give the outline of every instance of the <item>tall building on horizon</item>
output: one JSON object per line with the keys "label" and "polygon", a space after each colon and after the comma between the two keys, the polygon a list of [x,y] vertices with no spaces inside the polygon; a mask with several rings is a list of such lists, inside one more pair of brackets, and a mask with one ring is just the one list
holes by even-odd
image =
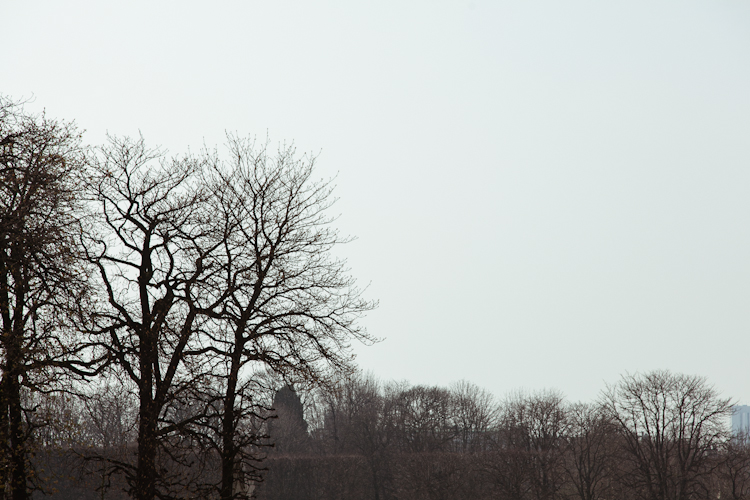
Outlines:
{"label": "tall building on horizon", "polygon": [[750,435],[750,406],[746,405],[738,405],[733,407],[732,422],[732,433],[736,435],[741,434]]}

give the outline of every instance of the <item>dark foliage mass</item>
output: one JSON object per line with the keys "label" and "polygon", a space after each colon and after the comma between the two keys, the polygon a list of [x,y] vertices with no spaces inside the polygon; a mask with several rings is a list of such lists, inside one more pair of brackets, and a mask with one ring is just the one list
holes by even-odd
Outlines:
{"label": "dark foliage mass", "polygon": [[344,262],[333,254],[348,239],[338,234],[328,213],[333,201],[331,183],[314,178],[314,157],[298,156],[292,146],[270,147],[228,135],[226,150],[171,158],[139,139],[113,138],[101,148],[84,147],[74,125],[25,112],[23,103],[0,99],[0,500],[51,497],[62,499],[332,499],[685,500],[709,498],[750,499],[750,449],[746,438],[729,434],[725,424],[732,407],[703,378],[662,372],[626,376],[604,390],[599,402],[571,404],[555,391],[513,394],[501,401],[471,383],[461,381],[448,388],[380,382],[355,371],[348,344],[374,341],[357,323],[375,304],[363,299]]}

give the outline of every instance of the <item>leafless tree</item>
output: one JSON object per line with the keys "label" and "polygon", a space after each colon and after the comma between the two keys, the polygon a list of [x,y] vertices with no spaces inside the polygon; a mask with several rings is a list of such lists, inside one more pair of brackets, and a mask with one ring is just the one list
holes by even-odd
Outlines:
{"label": "leafless tree", "polygon": [[90,445],[106,449],[113,448],[124,448],[136,441],[137,413],[137,403],[128,387],[106,379],[101,386],[94,387],[80,399],[85,423],[86,442]]}
{"label": "leafless tree", "polygon": [[358,373],[338,381],[334,386],[324,389],[322,397],[325,419],[322,437],[327,441],[329,453],[345,456],[357,456],[362,457],[373,498],[377,500],[389,497],[393,479],[392,474],[397,426],[395,419],[395,396],[404,388],[397,385],[385,387],[372,375]]}
{"label": "leafless tree", "polygon": [[490,431],[496,427],[498,415],[498,406],[492,394],[467,381],[463,380],[451,385],[450,390],[452,402],[452,419],[457,435],[457,451],[467,453],[483,451],[487,451],[490,438]]}
{"label": "leafless tree", "polygon": [[2,367],[2,381],[0,385],[0,448],[2,455],[0,466],[0,498],[25,499],[29,497],[31,475],[28,461],[29,445],[39,418],[30,421],[34,408],[24,406],[24,400],[32,402],[31,392],[47,392],[62,387],[56,383],[64,372],[82,375],[88,373],[90,365],[84,357],[85,349],[73,331],[71,319],[76,304],[85,304],[86,277],[75,241],[81,227],[78,185],[83,163],[79,134],[73,125],[26,113],[19,103],[0,96],[0,304]]}
{"label": "leafless tree", "polygon": [[566,443],[564,466],[568,478],[574,487],[577,497],[583,500],[596,500],[610,497],[614,465],[616,459],[617,429],[599,405],[578,403],[570,406],[567,411],[569,427]]}
{"label": "leafless tree", "polygon": [[243,459],[243,447],[237,444],[238,415],[248,410],[239,406],[238,382],[244,372],[265,368],[292,379],[321,381],[329,369],[347,371],[351,365],[349,343],[353,340],[368,342],[373,341],[355,321],[374,303],[363,300],[343,261],[332,256],[333,249],[346,242],[333,227],[329,210],[333,202],[331,183],[314,179],[314,158],[297,157],[293,147],[282,146],[274,153],[250,140],[229,136],[227,161],[212,157],[213,168],[207,173],[205,184],[211,188],[210,198],[212,221],[211,232],[218,250],[205,259],[205,264],[217,272],[199,283],[202,297],[210,297],[217,306],[204,306],[210,312],[213,328],[204,329],[211,349],[224,360],[221,444],[222,479],[219,496],[224,500],[233,498],[234,475]]}
{"label": "leafless tree", "polygon": [[81,444],[83,445],[78,452],[80,475],[88,474],[92,478],[99,477],[97,489],[103,499],[112,486],[112,477],[117,475],[119,468],[116,464],[128,463],[134,451],[133,446],[137,439],[138,409],[137,399],[130,386],[119,381],[105,379],[102,384],[89,387],[87,391],[79,396],[81,421],[80,430],[84,437]]}
{"label": "leafless tree", "polygon": [[608,387],[603,398],[609,417],[617,424],[629,459],[632,465],[626,479],[630,488],[649,500],[683,500],[708,497],[710,486],[708,478],[712,470],[712,456],[728,438],[726,421],[731,413],[731,400],[722,397],[703,377],[674,374],[667,371],[654,371],[649,373],[623,376],[618,384]]}
{"label": "leafless tree", "polygon": [[410,453],[435,452],[448,450],[456,435],[456,429],[451,420],[451,396],[449,390],[439,387],[413,386],[394,394],[394,423],[397,440],[402,451]]}
{"label": "leafless tree", "polygon": [[148,149],[143,140],[111,139],[110,143],[91,156],[87,187],[100,215],[96,228],[85,240],[88,260],[96,266],[104,298],[97,305],[96,323],[93,331],[99,338],[98,345],[114,363],[114,374],[129,378],[136,388],[138,399],[137,463],[118,464],[126,473],[132,488],[131,495],[138,500],[152,500],[157,496],[164,498],[187,486],[183,477],[159,462],[179,464],[181,459],[172,445],[189,431],[189,426],[205,414],[199,406],[200,400],[189,400],[206,371],[204,349],[198,337],[202,319],[200,307],[195,298],[196,283],[210,278],[212,270],[204,265],[204,259],[213,249],[205,233],[209,218],[204,193],[198,181],[201,163],[189,157],[166,160],[160,152]]}
{"label": "leafless tree", "polygon": [[564,400],[561,394],[555,391],[543,391],[531,394],[519,393],[509,397],[502,405],[499,428],[495,469],[501,477],[498,484],[507,498],[533,498],[541,500],[549,500],[557,497],[563,483],[562,461],[563,462],[562,445],[567,434],[567,421]]}
{"label": "leafless tree", "polygon": [[717,472],[717,480],[721,498],[727,498],[733,500],[745,500],[750,499],[750,442],[746,433],[742,433],[734,436],[727,441],[720,457],[717,457],[719,461]]}

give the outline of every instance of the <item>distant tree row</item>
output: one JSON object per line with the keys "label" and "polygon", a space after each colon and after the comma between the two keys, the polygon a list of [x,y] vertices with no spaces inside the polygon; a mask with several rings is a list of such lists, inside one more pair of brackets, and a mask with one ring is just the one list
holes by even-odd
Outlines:
{"label": "distant tree row", "polygon": [[[334,230],[328,210],[333,202],[331,183],[314,179],[314,157],[297,156],[293,147],[281,146],[275,151],[236,136],[228,136],[225,156],[210,151],[169,158],[140,139],[112,138],[102,147],[86,147],[74,125],[26,112],[22,103],[0,96],[0,437],[0,499],[25,500],[35,491],[53,491],[38,456],[61,446],[60,437],[68,435],[86,462],[100,471],[102,496],[110,481],[119,481],[131,497],[140,500],[197,497],[227,500],[247,496],[235,487],[240,476],[253,476],[268,429],[255,424],[269,416],[268,406],[257,396],[264,381],[253,373],[267,372],[289,380],[314,382],[351,369],[350,341],[371,341],[356,320],[374,304],[363,299],[343,261],[332,256],[331,249],[347,241]],[[59,426],[67,412],[77,412],[87,410],[89,428]],[[69,399],[81,402],[78,407],[63,404]]]}
{"label": "distant tree row", "polygon": [[[373,377],[357,374],[297,391],[277,376],[265,374],[255,393],[259,407],[255,418],[243,421],[246,435],[270,436],[268,440],[251,442],[245,452],[264,461],[238,464],[232,494],[268,500],[362,499],[391,500],[505,499],[510,500],[627,500],[750,499],[750,442],[745,435],[732,435],[728,426],[732,403],[721,396],[701,377],[659,371],[625,376],[604,390],[597,402],[569,403],[557,391],[516,392],[499,401],[476,385],[463,381],[446,388],[380,382]],[[114,473],[113,465],[136,454],[138,400],[117,387],[106,387],[84,399],[42,398],[44,411],[59,416],[38,435],[44,445],[37,450],[37,467],[48,471],[49,478],[71,476],[65,483],[59,498],[124,498],[120,492],[128,485]],[[204,455],[206,448],[189,441],[180,463],[169,464],[173,474],[208,482],[220,469],[219,456]],[[93,450],[107,460],[91,460]]]}
{"label": "distant tree row", "polygon": [[728,424],[732,409],[730,400],[722,397],[701,377],[659,371],[622,377],[616,384],[607,387],[598,401],[591,403],[568,403],[558,392],[515,393],[496,403],[490,394],[465,381],[448,388],[382,384],[371,377],[359,376],[340,381],[334,388],[313,391],[307,398],[310,431],[306,440],[299,440],[300,432],[271,434],[281,446],[270,454],[264,481],[258,488],[259,498],[268,499],[467,499],[550,500],[644,499],[649,500],[728,499],[750,499],[750,447],[745,436],[731,436]]}

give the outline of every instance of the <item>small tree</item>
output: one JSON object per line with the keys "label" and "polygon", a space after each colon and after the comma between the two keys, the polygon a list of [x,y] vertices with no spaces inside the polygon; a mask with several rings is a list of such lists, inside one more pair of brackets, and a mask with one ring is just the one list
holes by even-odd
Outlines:
{"label": "small tree", "polygon": [[498,481],[499,489],[509,498],[530,498],[545,500],[556,498],[563,483],[563,446],[567,433],[567,416],[563,396],[557,391],[543,391],[531,394],[516,394],[510,397],[502,404],[498,429],[496,462],[493,467],[501,477]]}
{"label": "small tree", "polygon": [[717,475],[717,480],[720,490],[721,498],[727,498],[731,500],[747,500],[750,496],[750,444],[746,432],[733,436],[726,443],[722,454],[719,459]]}
{"label": "small tree", "polygon": [[564,467],[568,478],[575,488],[576,496],[582,500],[596,500],[610,497],[614,465],[616,458],[617,429],[600,406],[580,403],[569,407],[567,412],[569,428],[568,435],[566,442]]}
{"label": "small tree", "polygon": [[457,431],[451,420],[452,401],[450,392],[443,388],[435,386],[413,386],[394,394],[393,410],[395,414],[394,423],[396,436],[402,451],[409,453],[425,453],[447,451],[456,437]]}
{"label": "small tree", "polygon": [[393,487],[392,467],[395,453],[396,426],[394,421],[395,411],[395,396],[403,387],[383,387],[381,383],[371,375],[357,373],[340,380],[332,387],[328,387],[322,393],[325,418],[322,434],[327,441],[327,449],[332,455],[362,456],[366,472],[375,499],[388,498],[388,493]]}
{"label": "small tree", "polygon": [[457,451],[467,453],[486,451],[490,442],[490,431],[497,425],[498,411],[497,405],[492,394],[467,381],[463,380],[450,385],[452,401],[452,420],[456,429],[457,435],[456,445]]}

